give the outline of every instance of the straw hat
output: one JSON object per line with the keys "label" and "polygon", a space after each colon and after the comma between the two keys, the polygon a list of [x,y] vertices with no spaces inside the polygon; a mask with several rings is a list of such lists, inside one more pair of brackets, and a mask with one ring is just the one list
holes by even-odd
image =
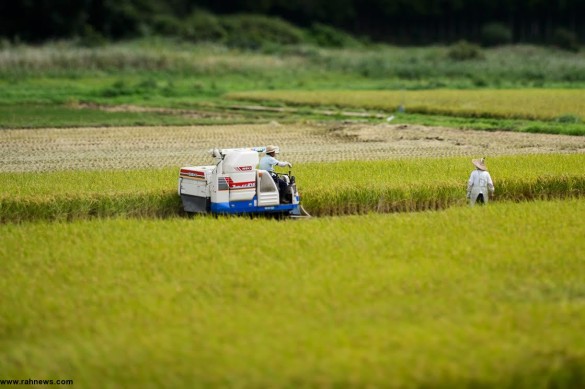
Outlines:
{"label": "straw hat", "polygon": [[273,152],[278,154],[279,152],[279,147],[274,145],[270,145],[266,147],[266,154],[273,153]]}
{"label": "straw hat", "polygon": [[485,171],[487,170],[487,168],[485,164],[485,156],[484,158],[472,160],[473,165],[474,165],[479,169]]}

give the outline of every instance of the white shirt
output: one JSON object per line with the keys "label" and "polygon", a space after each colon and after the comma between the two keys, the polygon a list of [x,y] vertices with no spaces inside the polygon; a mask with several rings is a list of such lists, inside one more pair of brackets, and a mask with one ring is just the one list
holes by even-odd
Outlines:
{"label": "white shirt", "polygon": [[265,155],[260,161],[259,166],[259,170],[265,170],[272,173],[274,170],[274,166],[277,165],[281,167],[283,167],[289,165],[289,163],[287,162],[283,162],[279,161],[275,158],[269,155]]}
{"label": "white shirt", "polygon": [[487,194],[488,189],[492,194],[494,191],[494,187],[493,182],[490,175],[488,171],[484,171],[477,169],[473,170],[470,176],[467,189],[468,195],[473,189],[473,192],[482,193]]}

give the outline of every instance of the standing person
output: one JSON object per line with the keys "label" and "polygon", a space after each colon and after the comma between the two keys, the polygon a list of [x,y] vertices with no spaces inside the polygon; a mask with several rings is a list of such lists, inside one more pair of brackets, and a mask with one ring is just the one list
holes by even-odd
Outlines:
{"label": "standing person", "polygon": [[[272,177],[278,186],[281,199],[283,199],[283,196],[288,184],[274,172],[274,166],[277,165],[281,167],[287,166],[292,168],[292,164],[288,162],[284,161],[278,161],[274,156],[280,152],[278,146],[270,145],[266,147],[266,155],[261,158],[259,165],[259,170],[265,170],[270,173]],[[284,200],[280,202],[285,202]]]}
{"label": "standing person", "polygon": [[487,204],[490,192],[493,196],[495,190],[492,179],[485,164],[485,158],[481,158],[480,160],[476,159],[472,160],[473,165],[477,168],[471,172],[467,188],[467,199],[469,199],[470,205],[473,206],[476,202],[482,204]]}

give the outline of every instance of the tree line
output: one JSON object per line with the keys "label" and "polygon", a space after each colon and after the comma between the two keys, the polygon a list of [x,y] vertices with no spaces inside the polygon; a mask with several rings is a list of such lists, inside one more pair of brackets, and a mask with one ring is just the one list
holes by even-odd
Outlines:
{"label": "tree line", "polygon": [[576,40],[585,41],[585,1],[580,0],[335,0],[84,0],[21,0],[0,2],[0,36],[5,39],[32,42],[92,35],[114,40],[150,34],[172,35],[174,29],[196,19],[198,14],[226,15],[231,14],[255,14],[279,17],[302,28],[308,28],[316,23],[329,26],[376,41],[399,44],[415,44],[446,43],[462,40],[477,41],[484,35],[486,26],[499,26],[501,37],[513,42],[546,43],[561,31]]}

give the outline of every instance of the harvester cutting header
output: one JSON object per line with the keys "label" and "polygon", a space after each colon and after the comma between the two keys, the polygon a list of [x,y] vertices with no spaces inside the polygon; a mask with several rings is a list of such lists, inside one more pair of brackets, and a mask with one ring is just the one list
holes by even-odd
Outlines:
{"label": "harvester cutting header", "polygon": [[215,165],[199,166],[187,166],[180,169],[178,184],[178,191],[185,211],[189,213],[238,214],[258,214],[265,213],[285,215],[294,217],[309,216],[300,204],[301,200],[296,186],[295,179],[290,170],[291,164],[285,162],[278,164],[290,167],[287,175],[258,168],[259,154],[265,152],[267,155],[263,162],[270,161],[274,154],[278,152],[278,148],[274,146],[262,147],[218,149],[209,150],[215,161]]}

